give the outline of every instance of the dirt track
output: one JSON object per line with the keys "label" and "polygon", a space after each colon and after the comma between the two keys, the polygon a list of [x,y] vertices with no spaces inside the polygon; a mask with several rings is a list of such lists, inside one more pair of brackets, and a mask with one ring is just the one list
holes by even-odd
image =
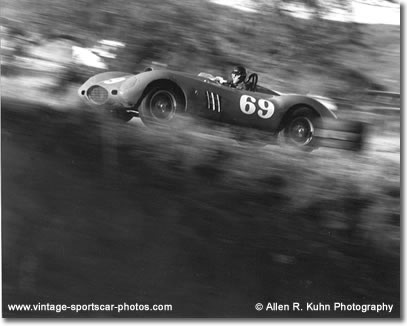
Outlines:
{"label": "dirt track", "polygon": [[[340,316],[371,317],[378,314],[314,313],[257,313],[253,306],[258,302],[324,302],[393,303],[396,311],[383,317],[399,317],[400,287],[400,206],[399,161],[394,157],[384,162],[372,151],[359,155],[328,150],[304,156],[292,150],[286,151],[276,146],[257,152],[231,148],[230,143],[219,140],[208,142],[205,137],[192,137],[180,132],[174,136],[156,135],[149,131],[133,131],[129,125],[117,133],[117,124],[97,121],[87,114],[58,112],[48,108],[2,101],[3,304],[48,302],[63,303],[170,303],[175,307],[172,313],[83,313],[75,316],[242,317],[336,317]],[[4,317],[14,315],[3,306]]]}

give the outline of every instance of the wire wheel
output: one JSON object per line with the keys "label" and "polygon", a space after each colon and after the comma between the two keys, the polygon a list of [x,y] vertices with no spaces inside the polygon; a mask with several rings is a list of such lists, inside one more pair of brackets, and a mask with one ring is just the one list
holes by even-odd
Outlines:
{"label": "wire wheel", "polygon": [[312,151],[320,146],[316,138],[316,128],[320,128],[321,124],[321,118],[317,112],[310,108],[306,107],[302,107],[295,110],[288,119],[283,130],[284,139],[286,143],[294,145],[299,148],[305,151]]}
{"label": "wire wheel", "polygon": [[149,91],[140,104],[139,111],[140,117],[144,124],[150,127],[159,127],[172,126],[178,118],[178,115],[182,114],[185,110],[185,100],[183,99],[182,92],[175,87],[170,87],[166,85],[159,85]]}
{"label": "wire wheel", "polygon": [[152,95],[149,102],[149,106],[151,115],[154,119],[162,121],[168,121],[172,119],[176,113],[177,103],[175,96],[170,92],[166,90],[159,90]]}
{"label": "wire wheel", "polygon": [[289,139],[297,145],[301,146],[305,146],[309,144],[312,140],[314,135],[314,125],[310,118],[304,116],[300,116],[293,119],[290,123],[288,127],[288,135]]}

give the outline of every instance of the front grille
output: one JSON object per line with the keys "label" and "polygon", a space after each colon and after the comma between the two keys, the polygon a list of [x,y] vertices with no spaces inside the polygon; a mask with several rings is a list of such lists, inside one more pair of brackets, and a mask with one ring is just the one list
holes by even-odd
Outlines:
{"label": "front grille", "polygon": [[92,86],[92,87],[88,89],[87,94],[88,98],[96,104],[102,104],[106,102],[108,98],[108,91],[104,88],[100,86]]}

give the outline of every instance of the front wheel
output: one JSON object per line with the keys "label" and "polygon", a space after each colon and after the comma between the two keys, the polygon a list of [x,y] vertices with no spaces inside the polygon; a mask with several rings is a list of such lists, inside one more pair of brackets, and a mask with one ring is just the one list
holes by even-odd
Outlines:
{"label": "front wheel", "polygon": [[315,129],[320,119],[319,115],[310,109],[306,108],[302,108],[304,109],[299,109],[294,112],[288,121],[284,130],[284,136],[287,142],[296,146],[304,150],[311,151],[316,148]]}
{"label": "front wheel", "polygon": [[178,114],[184,111],[182,98],[179,93],[169,88],[154,88],[146,95],[141,103],[139,111],[140,117],[144,124],[151,127],[160,126],[167,126],[172,124]]}

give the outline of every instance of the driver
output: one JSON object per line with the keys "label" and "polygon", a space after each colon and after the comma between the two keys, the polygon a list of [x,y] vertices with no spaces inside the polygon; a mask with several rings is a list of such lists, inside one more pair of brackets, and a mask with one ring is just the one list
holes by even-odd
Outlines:
{"label": "driver", "polygon": [[246,89],[245,80],[247,75],[246,70],[243,66],[236,66],[233,70],[231,74],[231,79],[228,84],[230,87],[240,89]]}
{"label": "driver", "polygon": [[247,85],[245,84],[245,80],[247,75],[246,70],[244,67],[239,65],[235,67],[231,73],[230,79],[226,80],[220,77],[217,77],[214,79],[223,85],[242,90],[247,90]]}

